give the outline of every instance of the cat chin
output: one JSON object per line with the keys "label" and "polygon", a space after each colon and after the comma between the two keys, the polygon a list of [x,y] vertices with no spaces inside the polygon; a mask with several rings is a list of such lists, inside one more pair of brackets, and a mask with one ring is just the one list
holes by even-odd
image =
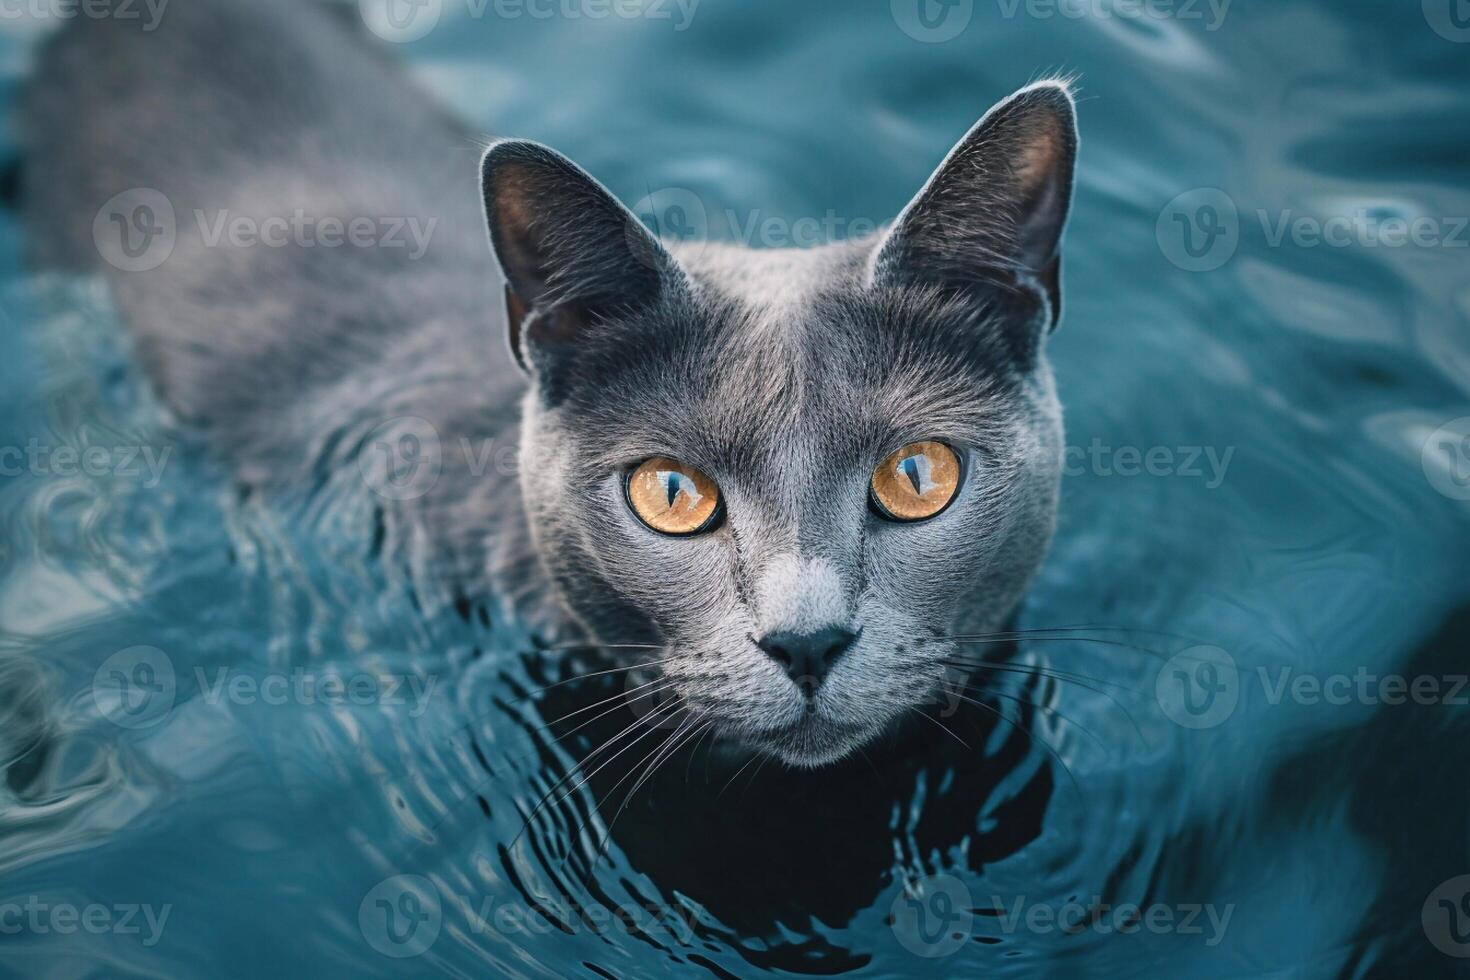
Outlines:
{"label": "cat chin", "polygon": [[878,734],[878,730],[863,726],[848,725],[819,719],[808,722],[804,721],[772,732],[740,735],[737,740],[749,750],[774,758],[794,768],[803,769],[817,769],[841,761]]}

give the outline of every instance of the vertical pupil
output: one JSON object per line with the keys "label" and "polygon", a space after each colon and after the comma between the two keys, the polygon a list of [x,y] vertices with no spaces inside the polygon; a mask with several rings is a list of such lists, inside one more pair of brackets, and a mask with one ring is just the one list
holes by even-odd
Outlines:
{"label": "vertical pupil", "polygon": [[911,456],[898,465],[908,479],[908,482],[913,483],[915,493],[923,497],[922,481],[919,477],[919,458],[916,454]]}
{"label": "vertical pupil", "polygon": [[908,482],[914,489],[914,494],[923,497],[937,485],[933,480],[933,461],[926,453],[915,453],[898,464],[898,471],[908,478]]}
{"label": "vertical pupil", "polygon": [[666,474],[666,486],[667,504],[671,509],[682,487],[682,475],[675,472],[670,472]]}

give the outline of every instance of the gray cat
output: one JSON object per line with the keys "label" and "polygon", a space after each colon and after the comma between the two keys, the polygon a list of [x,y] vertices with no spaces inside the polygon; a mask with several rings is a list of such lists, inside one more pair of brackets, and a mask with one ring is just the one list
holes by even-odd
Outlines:
{"label": "gray cat", "polygon": [[[1060,313],[1059,244],[1070,201],[1077,144],[1072,100],[1063,82],[1034,83],[994,107],[960,142],[892,226],[875,236],[804,250],[753,250],[659,240],[589,175],[545,146],[510,139],[482,149],[327,10],[296,0],[179,0],[149,33],[132,20],[81,18],[48,44],[23,106],[24,202],[35,260],[45,267],[104,272],[166,406],[231,466],[240,483],[280,494],[368,484],[385,548],[450,596],[515,598],[515,613],[536,628],[611,644],[648,644],[686,713],[727,740],[806,767],[841,759],[929,699],[957,648],[949,638],[1005,626],[1042,559],[1053,528],[1062,453],[1061,415],[1044,347]],[[322,246],[325,217],[370,219],[377,247]],[[395,484],[395,452],[435,448],[429,482]],[[519,466],[490,466],[475,447],[519,445]],[[273,216],[280,244],[239,240],[235,220],[262,231]],[[396,248],[383,241],[392,223],[430,233]],[[296,214],[313,227],[285,232],[279,219]]]}

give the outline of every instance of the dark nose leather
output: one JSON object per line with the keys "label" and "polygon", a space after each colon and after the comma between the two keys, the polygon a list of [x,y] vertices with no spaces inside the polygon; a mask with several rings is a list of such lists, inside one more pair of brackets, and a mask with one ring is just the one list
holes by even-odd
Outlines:
{"label": "dark nose leather", "polygon": [[779,631],[768,634],[757,642],[759,647],[785,668],[786,672],[808,698],[813,696],[835,663],[850,646],[857,634],[845,629],[831,627],[810,633]]}

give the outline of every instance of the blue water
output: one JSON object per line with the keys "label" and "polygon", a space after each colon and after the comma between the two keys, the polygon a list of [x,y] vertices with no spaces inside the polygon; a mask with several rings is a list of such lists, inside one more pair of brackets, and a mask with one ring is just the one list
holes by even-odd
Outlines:
{"label": "blue water", "polygon": [[[397,575],[349,546],[347,522],[333,508],[245,498],[161,419],[101,282],[26,271],[14,216],[0,216],[0,761],[0,973],[9,976],[495,975],[648,977],[679,973],[1021,976],[1452,976],[1470,959],[1470,708],[1470,504],[1470,15],[1463,0],[1248,2],[1090,5],[964,0],[919,20],[913,4],[703,0],[686,23],[671,4],[632,18],[474,16],[447,0],[437,29],[388,51],[477,129],[547,141],[586,166],[628,202],[676,190],[708,234],[772,247],[789,234],[844,235],[890,218],[989,103],[1045,72],[1077,74],[1083,147],[1066,260],[1066,317],[1052,344],[1071,446],[1058,537],[1020,625],[1090,629],[1021,642],[1021,657],[1071,677],[1040,692],[1028,732],[974,718],[968,759],[876,772],[863,792],[774,767],[711,780],[698,753],[640,794],[599,861],[594,791],[525,817],[583,746],[547,739],[555,699],[529,693],[575,671],[511,622],[421,612]],[[28,71],[37,25],[6,17],[0,49],[7,105]],[[813,861],[779,848],[783,833],[804,820],[841,842]]]}

